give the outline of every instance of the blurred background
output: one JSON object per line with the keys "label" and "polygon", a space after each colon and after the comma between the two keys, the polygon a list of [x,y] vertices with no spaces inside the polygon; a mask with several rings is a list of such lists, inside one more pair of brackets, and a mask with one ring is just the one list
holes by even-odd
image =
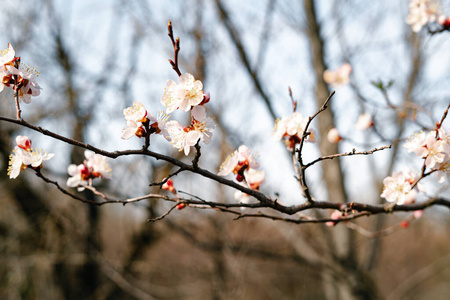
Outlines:
{"label": "blurred background", "polygon": [[[406,21],[409,1],[312,1],[267,0],[263,1],[207,0],[160,1],[152,0],[1,0],[0,21],[0,48],[5,50],[10,42],[23,62],[41,71],[38,82],[43,88],[40,96],[21,106],[24,119],[55,132],[109,151],[140,148],[143,141],[136,138],[121,140],[121,132],[126,123],[121,111],[136,101],[141,101],[152,115],[164,109],[160,102],[167,79],[178,80],[167,59],[173,59],[173,48],[167,33],[167,21],[172,20],[175,35],[181,38],[180,68],[203,82],[205,92],[212,93],[208,109],[216,124],[212,144],[202,146],[201,167],[216,172],[227,155],[243,143],[256,151],[267,177],[261,191],[285,204],[299,204],[305,202],[295,178],[290,156],[282,143],[274,141],[271,135],[275,119],[293,113],[288,90],[290,85],[299,110],[305,117],[314,114],[332,89],[325,84],[321,75],[327,69],[335,70],[347,62],[353,67],[350,84],[338,89],[329,108],[313,124],[319,143],[305,145],[304,159],[309,162],[322,154],[332,154],[356,149],[362,151],[393,143],[393,148],[370,156],[348,157],[316,165],[307,175],[312,194],[319,200],[340,202],[385,203],[380,197],[383,178],[406,166],[420,171],[422,161],[403,149],[401,142],[415,131],[432,128],[441,117],[450,99],[450,32],[430,36],[425,30],[414,34]],[[173,212],[163,220],[153,223],[146,220],[162,215],[172,205],[161,200],[143,201],[134,204],[93,206],[69,198],[43,182],[30,169],[11,181],[6,172],[15,137],[20,134],[30,136],[34,147],[57,154],[45,164],[44,174],[64,185],[69,163],[82,163],[84,151],[12,124],[0,121],[0,299],[7,299],[445,299],[450,298],[450,218],[448,209],[434,207],[426,210],[423,217],[402,228],[399,224],[412,216],[405,213],[378,215],[330,228],[322,224],[300,225],[255,218],[233,220],[234,216],[214,211],[189,208]],[[96,182],[97,188],[112,198],[124,199],[162,190],[148,185],[177,170],[168,164],[148,157],[122,157],[111,162],[113,179]],[[182,173],[173,178],[177,189],[211,201],[234,202],[233,190],[192,174]],[[152,138],[150,149],[189,162],[193,156],[186,157],[159,136]],[[13,93],[5,89],[0,95],[1,116],[15,118]],[[375,126],[365,131],[355,129],[355,121],[363,111],[372,115]],[[448,184],[438,186],[431,177],[426,180],[427,196],[448,194]],[[373,81],[392,82],[387,95],[396,109],[389,108],[381,91],[372,85]],[[337,127],[344,140],[338,146],[323,138],[331,127]],[[332,211],[310,212],[311,216],[327,217]],[[442,12],[450,13],[449,1],[442,1]],[[96,199],[90,192],[82,192],[83,198]],[[175,113],[175,119],[182,120],[186,115]]]}

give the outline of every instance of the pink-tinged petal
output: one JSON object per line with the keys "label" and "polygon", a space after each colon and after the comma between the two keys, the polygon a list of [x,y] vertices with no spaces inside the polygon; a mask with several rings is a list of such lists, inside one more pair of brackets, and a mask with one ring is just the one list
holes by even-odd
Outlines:
{"label": "pink-tinged petal", "polygon": [[212,132],[208,132],[204,131],[201,137],[201,138],[203,142],[203,143],[208,144],[211,142],[213,133]]}
{"label": "pink-tinged petal", "polygon": [[79,172],[77,165],[73,164],[72,164],[68,166],[68,173],[70,176],[74,176],[80,173]]}
{"label": "pink-tinged petal", "polygon": [[0,59],[0,64],[2,65],[10,62],[14,59],[15,55],[15,51],[12,46],[12,45],[8,43],[8,48],[5,50],[1,50],[0,53],[1,54]]}
{"label": "pink-tinged petal", "polygon": [[8,73],[10,74],[23,76],[23,73],[18,69],[13,66],[9,65],[7,65],[5,66]]}
{"label": "pink-tinged petal", "polygon": [[85,150],[84,154],[86,159],[88,160],[92,160],[95,154],[96,153],[90,150]]}
{"label": "pink-tinged petal", "polygon": [[54,157],[56,155],[53,153],[45,153],[43,157],[43,160],[48,160]]}
{"label": "pink-tinged petal", "polygon": [[203,121],[206,117],[206,108],[203,106],[194,106],[191,111],[191,115],[195,120],[199,121]]}
{"label": "pink-tinged petal", "polygon": [[76,175],[73,177],[68,178],[67,182],[66,183],[67,186],[70,187],[77,187],[81,182],[82,181],[80,175]]}
{"label": "pink-tinged petal", "polygon": [[132,128],[129,127],[123,131],[121,138],[124,139],[129,139],[135,135],[136,130]]}
{"label": "pink-tinged petal", "polygon": [[179,78],[179,84],[181,85],[185,85],[189,83],[189,82],[193,82],[194,80],[194,79],[193,75],[192,75],[188,73],[184,73],[186,74],[182,74]]}
{"label": "pink-tinged petal", "polygon": [[[197,80],[194,82],[194,86],[193,88],[197,90],[201,90],[203,89],[203,85],[201,81]],[[202,101],[203,99],[203,94],[202,96]]]}
{"label": "pink-tinged petal", "polygon": [[31,103],[31,95],[27,94],[23,94],[23,96],[21,98],[23,102],[27,104]]}
{"label": "pink-tinged petal", "polygon": [[220,176],[225,176],[232,172],[235,167],[238,163],[239,162],[238,157],[235,152],[230,156],[228,156],[224,163],[223,162],[220,168],[220,172],[217,174]]}
{"label": "pink-tinged petal", "polygon": [[187,111],[186,112],[190,110],[191,108],[191,106],[189,102],[189,98],[183,98],[183,101],[180,102],[178,108],[183,111]]}
{"label": "pink-tinged petal", "polygon": [[201,137],[202,135],[202,133],[198,131],[191,131],[186,134],[186,144],[190,146],[195,146],[195,145]]}
{"label": "pink-tinged petal", "polygon": [[19,135],[20,136],[17,136],[15,140],[17,145],[21,148],[25,150],[29,150],[31,147],[31,141],[27,136],[23,136]]}

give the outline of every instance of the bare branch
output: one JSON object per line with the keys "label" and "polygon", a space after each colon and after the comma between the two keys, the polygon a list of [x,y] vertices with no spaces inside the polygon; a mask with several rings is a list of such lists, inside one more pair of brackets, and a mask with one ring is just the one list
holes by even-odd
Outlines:
{"label": "bare branch", "polygon": [[171,21],[168,21],[168,35],[170,38],[171,39],[174,50],[174,61],[173,61],[169,59],[169,61],[172,66],[172,67],[176,73],[180,76],[182,75],[178,65],[178,55],[181,48],[180,47],[180,40],[178,36],[175,40],[174,38],[172,25]]}
{"label": "bare branch", "polygon": [[371,150],[367,151],[356,152],[355,148],[352,151],[345,153],[338,154],[320,157],[317,159],[309,163],[304,166],[305,169],[311,166],[320,161],[337,158],[338,157],[348,156],[361,155],[369,155],[374,153],[375,152],[387,149],[391,149],[392,145],[389,145],[378,148],[375,148]]}

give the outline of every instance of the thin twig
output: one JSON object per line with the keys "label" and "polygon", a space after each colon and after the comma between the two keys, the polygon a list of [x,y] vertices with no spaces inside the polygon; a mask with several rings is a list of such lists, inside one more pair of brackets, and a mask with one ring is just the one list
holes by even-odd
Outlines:
{"label": "thin twig", "polygon": [[178,75],[179,76],[183,75],[182,74],[179,68],[178,63],[178,56],[180,49],[180,40],[178,36],[175,40],[174,38],[172,25],[171,21],[168,21],[168,35],[170,38],[171,39],[174,50],[174,60],[169,59],[169,61],[172,66],[172,67]]}
{"label": "thin twig", "polygon": [[162,185],[166,183],[170,178],[177,175],[182,171],[184,170],[181,168],[179,169],[173,173],[168,175],[168,176],[164,178],[161,182],[153,182],[149,184],[150,188],[152,186],[158,186],[162,187]]}
{"label": "thin twig", "polygon": [[359,155],[369,155],[374,153],[375,152],[391,148],[392,146],[393,145],[389,145],[378,148],[375,148],[371,150],[367,151],[356,152],[355,148],[350,152],[325,156],[320,157],[304,166],[305,169],[311,166],[320,161],[337,158],[338,157],[348,156]]}
{"label": "thin twig", "polygon": [[327,98],[322,106],[313,116],[309,117],[308,121],[305,126],[300,143],[298,151],[298,155],[297,160],[300,165],[300,174],[299,181],[302,187],[304,195],[306,198],[309,204],[315,203],[310,193],[306,180],[306,175],[305,173],[306,169],[303,162],[302,153],[304,143],[306,138],[309,134],[308,129],[313,119],[323,111],[327,108],[328,103],[335,93],[334,90]]}
{"label": "thin twig", "polygon": [[[403,229],[402,224],[400,223],[393,225],[382,230],[376,231],[377,232],[372,232],[366,229],[355,223],[351,222],[345,222],[344,224],[349,228],[356,231],[362,235],[366,237],[371,238],[386,236],[390,235],[395,232],[400,230]],[[413,215],[406,220],[403,220],[409,223],[416,219],[417,218]]]}
{"label": "thin twig", "polygon": [[442,117],[440,122],[438,123],[437,124],[436,128],[437,130],[440,129],[444,121],[448,114],[448,112],[450,108],[450,104],[449,104]]}
{"label": "thin twig", "polygon": [[[167,211],[162,215],[158,217],[146,220],[148,221],[146,222],[155,222],[163,219],[173,211],[179,204],[180,203],[177,203],[174,205]],[[182,201],[181,203],[183,203]]]}

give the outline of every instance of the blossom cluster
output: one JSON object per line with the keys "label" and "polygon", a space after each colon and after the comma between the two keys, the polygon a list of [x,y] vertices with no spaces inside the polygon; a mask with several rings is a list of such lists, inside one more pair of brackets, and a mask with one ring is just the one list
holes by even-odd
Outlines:
{"label": "blossom cluster", "polygon": [[[219,176],[225,176],[231,173],[236,174],[236,180],[245,186],[251,189],[258,190],[260,185],[265,180],[265,171],[258,170],[260,166],[259,162],[256,159],[255,153],[243,144],[239,148],[227,157],[220,167]],[[236,190],[235,199],[241,202],[247,203],[249,199],[249,195],[246,194]]]}
{"label": "blossom cluster", "polygon": [[419,32],[423,26],[430,22],[434,22],[439,19],[442,20],[440,9],[440,5],[439,1],[435,0],[410,0],[409,9],[409,14],[407,17],[407,22],[411,27],[414,32]]}
{"label": "blossom cluster", "polygon": [[20,63],[20,57],[15,57],[15,51],[9,43],[8,48],[0,52],[0,76],[1,80],[0,87],[0,93],[5,87],[13,87],[14,90],[18,92],[19,99],[27,104],[31,102],[31,97],[39,96],[41,88],[35,80],[39,76],[39,72],[35,69]]}
{"label": "blossom cluster", "polygon": [[166,127],[168,134],[167,140],[176,148],[180,151],[184,151],[185,155],[189,155],[190,147],[195,146],[199,140],[207,144],[211,141],[214,124],[211,118],[207,116],[206,109],[204,105],[210,101],[210,94],[203,92],[203,85],[201,81],[196,80],[190,73],[180,75],[178,84],[172,80],[168,80],[161,102],[166,108],[166,113],[170,113],[178,109],[186,112],[190,111],[191,115],[191,121],[189,126],[184,126],[175,120],[170,121],[166,123]]}
{"label": "blossom cluster", "polygon": [[253,189],[258,189],[260,184],[264,181],[264,171],[258,171],[260,164],[256,161],[254,152],[244,145],[241,145],[237,150],[227,157],[220,167],[220,172],[217,174],[220,176],[225,176],[231,173],[235,174],[237,182],[246,182],[248,186]]}
{"label": "blossom cluster", "polygon": [[151,134],[162,134],[167,137],[167,131],[164,126],[169,116],[161,112],[155,117],[147,112],[146,108],[141,102],[135,101],[132,106],[125,109],[123,111],[127,124],[127,126],[124,130],[122,134],[122,139],[128,139],[135,135],[140,138],[143,137],[147,137]]}
{"label": "blossom cluster", "polygon": [[[298,112],[295,112],[289,116],[283,117],[281,119],[277,119],[275,123],[274,129],[272,134],[275,140],[279,140],[283,139],[284,142],[289,151],[292,151],[295,147],[295,146],[301,142],[308,120],[308,118],[304,117]],[[306,138],[306,141],[315,142],[315,134],[314,130],[309,130],[309,133]]]}
{"label": "blossom cluster", "polygon": [[404,145],[408,152],[413,152],[418,156],[425,160],[425,166],[435,172],[435,178],[440,184],[449,179],[450,165],[450,133],[446,132],[442,127],[438,131],[431,131],[427,133],[421,132],[414,134]]}
{"label": "blossom cluster", "polygon": [[405,204],[414,202],[418,191],[423,191],[423,188],[418,181],[422,178],[426,169],[430,170],[429,174],[434,173],[437,182],[442,183],[450,180],[450,134],[446,132],[442,127],[440,129],[431,131],[427,133],[423,132],[416,133],[405,142],[404,147],[408,152],[412,152],[424,160],[424,169],[422,177],[415,174],[408,170],[403,172],[393,172],[393,176],[389,176],[384,179],[384,189],[381,196],[389,202],[395,202],[398,204]]}
{"label": "blossom cluster", "polygon": [[9,166],[7,171],[10,179],[14,179],[19,175],[21,170],[24,170],[29,167],[36,169],[42,167],[42,162],[50,159],[55,155],[52,153],[42,152],[42,150],[32,149],[31,146],[31,140],[26,136],[22,136],[20,135],[16,137],[16,145],[13,151],[15,153],[10,155]]}
{"label": "blossom cluster", "polygon": [[92,180],[96,178],[111,178],[111,168],[109,165],[106,157],[88,150],[86,150],[84,154],[86,159],[84,160],[83,164],[77,165],[73,164],[69,165],[68,169],[68,173],[71,177],[67,180],[67,186],[72,187],[78,187],[78,191],[83,191],[86,186],[92,186]]}
{"label": "blossom cluster", "polygon": [[423,191],[423,188],[419,182],[413,189],[414,184],[417,180],[419,176],[408,169],[407,170],[398,172],[394,171],[392,175],[387,177],[383,180],[384,188],[381,197],[386,199],[386,201],[393,203],[399,204],[399,205],[412,203],[415,201],[417,194],[419,190]]}
{"label": "blossom cluster", "polygon": [[[202,90],[203,86],[202,82],[195,79],[193,75],[187,73],[180,76],[178,84],[172,80],[168,80],[164,93],[161,99],[161,104],[166,107],[166,111],[159,113],[156,118],[147,112],[146,108],[142,103],[135,101],[132,106],[125,109],[123,113],[127,122],[127,127],[123,130],[122,139],[129,139],[134,135],[148,138],[151,133],[161,134],[176,148],[188,155],[191,147],[196,145],[199,140],[203,141],[206,145],[211,141],[214,124],[211,118],[207,116],[204,104],[208,103],[210,99],[210,95]],[[179,109],[182,111],[190,112],[190,122],[189,126],[184,126],[175,120],[168,121],[169,114]]]}

